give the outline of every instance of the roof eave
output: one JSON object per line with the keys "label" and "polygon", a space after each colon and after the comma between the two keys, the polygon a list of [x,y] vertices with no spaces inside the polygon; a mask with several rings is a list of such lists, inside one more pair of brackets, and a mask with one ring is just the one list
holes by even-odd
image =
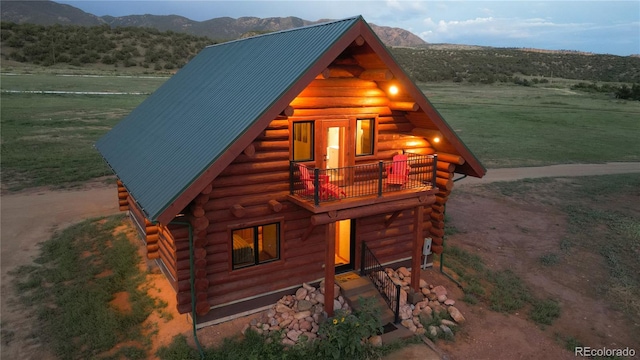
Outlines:
{"label": "roof eave", "polygon": [[443,135],[465,160],[465,164],[460,167],[464,174],[480,178],[486,174],[486,169],[461,140],[431,103],[399,65],[397,61],[375,34],[367,23],[363,22],[359,25],[365,27],[370,31],[362,31],[363,37],[368,44],[378,55],[387,66],[396,80],[405,85],[404,87],[410,95],[429,118]]}

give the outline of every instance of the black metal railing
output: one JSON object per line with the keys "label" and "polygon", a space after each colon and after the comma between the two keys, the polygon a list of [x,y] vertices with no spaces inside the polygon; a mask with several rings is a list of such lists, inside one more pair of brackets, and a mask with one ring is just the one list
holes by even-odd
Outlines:
{"label": "black metal railing", "polygon": [[314,204],[318,206],[321,202],[334,201],[340,199],[374,195],[381,196],[386,193],[403,190],[423,188],[435,188],[437,165],[437,155],[422,155],[407,153],[407,161],[384,161],[347,167],[326,169],[312,168],[296,162],[290,162],[290,194],[313,200]]}
{"label": "black metal railing", "polygon": [[363,276],[368,276],[394,314],[394,323],[398,323],[399,319],[400,297],[401,285],[393,282],[391,278],[384,270],[384,269],[375,256],[368,247],[365,242],[362,242],[361,261],[361,267],[360,274]]}

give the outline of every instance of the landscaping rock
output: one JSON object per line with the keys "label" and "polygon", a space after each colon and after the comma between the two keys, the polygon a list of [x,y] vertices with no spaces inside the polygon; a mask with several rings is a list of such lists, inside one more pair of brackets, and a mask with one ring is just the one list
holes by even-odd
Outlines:
{"label": "landscaping rock", "polygon": [[313,292],[317,290],[317,289],[310,285],[306,283],[304,283],[303,282],[302,287],[305,289],[309,292]]}
{"label": "landscaping rock", "polygon": [[291,339],[292,341],[297,342],[299,337],[302,333],[301,331],[297,330],[289,330],[291,331],[287,332],[287,338]]}
{"label": "landscaping rock", "polygon": [[312,328],[311,322],[306,320],[305,320],[301,322],[300,321],[299,329],[303,331],[310,331]]}
{"label": "landscaping rock", "polygon": [[306,288],[302,287],[297,290],[295,296],[297,300],[304,300],[308,293],[308,291]]}
{"label": "landscaping rock", "polygon": [[440,329],[447,335],[451,337],[454,337],[454,335],[452,331],[448,326],[444,325],[440,325]]}
{"label": "landscaping rock", "polygon": [[376,335],[369,338],[368,341],[373,347],[381,347],[383,344],[382,337],[378,335]]}
{"label": "landscaping rock", "polygon": [[456,307],[452,306],[451,305],[448,309],[448,311],[449,313],[456,323],[460,324],[465,322],[466,319],[464,317]]}
{"label": "landscaping rock", "polygon": [[409,277],[411,276],[411,272],[405,267],[402,267],[398,268],[397,272],[402,278]]}
{"label": "landscaping rock", "polygon": [[438,296],[444,295],[446,296],[448,294],[446,288],[443,287],[445,286],[440,285],[435,287],[434,287],[431,292],[435,293]]}
{"label": "landscaping rock", "polygon": [[414,291],[410,289],[408,292],[408,302],[415,305],[416,304],[424,300],[424,294],[423,296],[422,292],[414,292]]}
{"label": "landscaping rock", "polygon": [[449,327],[453,327],[458,325],[454,322],[446,319],[443,319],[440,321],[441,325],[445,325]]}
{"label": "landscaping rock", "polygon": [[410,306],[410,305],[405,304],[400,307],[399,315],[400,319],[410,319],[412,316],[412,310]]}
{"label": "landscaping rock", "polygon": [[444,304],[448,306],[451,306],[455,304],[455,300],[452,299],[448,299],[444,301]]}
{"label": "landscaping rock", "polygon": [[429,334],[433,337],[436,337],[438,334],[438,328],[432,325],[428,327]]}
{"label": "landscaping rock", "polygon": [[307,318],[305,317],[311,316],[311,312],[307,310],[308,311],[303,311],[299,312],[294,315],[294,318],[299,320],[302,319]]}
{"label": "landscaping rock", "polygon": [[299,300],[297,305],[298,311],[306,311],[311,309],[313,305],[310,301],[304,300]]}

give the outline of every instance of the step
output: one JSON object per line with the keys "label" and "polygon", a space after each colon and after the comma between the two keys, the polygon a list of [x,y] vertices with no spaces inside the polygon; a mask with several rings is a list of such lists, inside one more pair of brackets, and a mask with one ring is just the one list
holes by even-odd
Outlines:
{"label": "step", "polygon": [[336,281],[336,284],[341,288],[343,296],[347,297],[351,297],[359,294],[370,289],[376,289],[373,285],[368,279],[364,278],[358,278],[358,279],[346,281],[347,282],[340,282]]}
{"label": "step", "polygon": [[413,337],[415,334],[403,326],[399,324],[393,325],[395,324],[389,324],[384,326],[384,330],[382,336],[382,344],[388,344],[401,339],[407,339]]}
{"label": "step", "polygon": [[393,322],[395,317],[393,311],[388,306],[382,296],[369,279],[365,277],[359,277],[358,275],[350,274],[345,278],[349,279],[344,281],[335,281],[340,287],[343,295],[354,310],[359,309],[359,303],[358,299],[361,297],[366,298],[374,298],[380,311],[381,319],[381,323],[384,325]]}

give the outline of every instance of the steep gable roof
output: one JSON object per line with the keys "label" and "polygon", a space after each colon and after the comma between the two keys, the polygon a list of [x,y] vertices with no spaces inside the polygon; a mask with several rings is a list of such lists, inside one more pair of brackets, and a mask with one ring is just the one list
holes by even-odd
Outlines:
{"label": "steep gable roof", "polygon": [[[124,184],[150,220],[157,220],[161,213],[244,133],[291,88],[346,31],[355,25],[360,18],[356,17],[339,21],[244,39],[207,47],[96,143],[96,147]],[[279,113],[289,104],[284,104],[274,115]]]}
{"label": "steep gable roof", "polygon": [[[396,77],[411,84],[410,79],[406,76],[362,17],[358,16],[337,21],[258,36],[207,47],[96,143],[96,147],[126,187],[150,221],[168,222],[177,214],[241,152],[264,130],[271,120],[284,110],[295,97],[346,48],[359,36],[363,36]],[[432,107],[419,89],[414,85],[411,94],[439,129],[444,129],[443,136],[450,139],[463,157],[472,160],[470,175],[483,176],[484,169]]]}

